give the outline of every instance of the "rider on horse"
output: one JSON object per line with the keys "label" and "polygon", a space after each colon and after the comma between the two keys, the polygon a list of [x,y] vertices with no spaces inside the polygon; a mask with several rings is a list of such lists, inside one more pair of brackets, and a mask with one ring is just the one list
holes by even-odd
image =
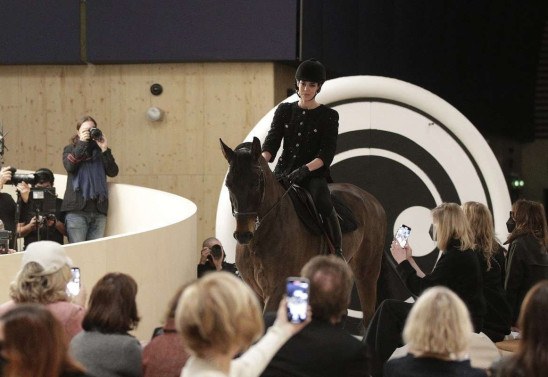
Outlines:
{"label": "rider on horse", "polygon": [[283,139],[284,143],[282,154],[277,163],[274,172],[278,177],[286,176],[292,184],[297,184],[308,190],[322,219],[331,242],[335,250],[336,255],[344,259],[342,252],[342,235],[337,213],[333,205],[327,183],[331,181],[329,167],[335,155],[338,132],[338,112],[316,101],[316,97],[326,79],[326,69],[319,61],[312,59],[302,62],[298,67],[295,75],[297,94],[300,100],[292,103],[283,103],[279,105],[275,112],[271,126],[262,148],[262,155],[269,162],[273,161]]}

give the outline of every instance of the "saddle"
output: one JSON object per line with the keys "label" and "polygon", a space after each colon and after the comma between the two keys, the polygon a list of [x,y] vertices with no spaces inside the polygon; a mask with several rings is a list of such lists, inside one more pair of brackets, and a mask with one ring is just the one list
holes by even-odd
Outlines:
{"label": "saddle", "polygon": [[[316,208],[309,192],[301,186],[295,184],[291,185],[287,179],[284,177],[279,179],[285,190],[289,190],[288,193],[291,199],[296,212],[300,220],[311,233],[317,235],[327,235],[320,216]],[[345,204],[342,198],[331,191],[331,199],[338,216],[342,234],[351,232],[357,229],[357,223],[351,210]]]}

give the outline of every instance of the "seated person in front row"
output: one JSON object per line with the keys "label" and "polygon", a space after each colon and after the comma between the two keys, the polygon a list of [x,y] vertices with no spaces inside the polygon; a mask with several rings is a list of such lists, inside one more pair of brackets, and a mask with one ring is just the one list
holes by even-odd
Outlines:
{"label": "seated person in front row", "polygon": [[34,172],[35,182],[32,187],[28,184],[24,182],[18,186],[23,204],[21,208],[21,223],[19,223],[19,228],[20,236],[24,237],[24,248],[26,249],[30,243],[40,240],[48,240],[63,244],[66,233],[64,221],[64,214],[60,209],[63,201],[59,198],[55,198],[55,211],[51,212],[44,212],[46,203],[52,201],[51,197],[47,197],[45,192],[43,199],[34,199],[31,194],[31,189],[50,189],[54,187],[54,174],[50,169],[42,168]]}
{"label": "seated person in front row", "polygon": [[235,265],[225,261],[226,255],[223,247],[220,241],[217,238],[211,237],[203,241],[203,247],[201,251],[200,263],[197,266],[197,277],[200,278],[206,273],[212,271],[224,271],[229,272],[239,277],[239,273]]}
{"label": "seated person in front row", "polygon": [[468,355],[469,337],[473,329],[469,313],[463,301],[448,288],[437,286],[426,290],[413,306],[406,321],[403,333],[403,337],[408,346],[409,352],[405,357],[389,360],[384,367],[384,377],[462,376],[473,377],[486,376],[486,371],[472,367]]}
{"label": "seated person in front row", "polygon": [[[212,377],[258,377],[277,350],[292,336],[309,323],[309,319],[301,324],[293,324],[288,321],[285,308],[286,300],[281,301],[275,323],[261,339],[264,327],[259,303],[255,294],[242,280],[229,273],[222,272],[207,274],[202,278],[198,279],[184,289],[176,310],[176,325],[187,351],[191,354],[182,371],[181,377],[207,376]],[[237,359],[233,358],[243,352]]]}
{"label": "seated person in front row", "polygon": [[[301,275],[309,279],[310,283],[309,302],[313,313],[311,323],[290,339],[276,354],[261,376],[265,377],[288,376],[309,376],[322,377],[343,376],[347,377],[369,376],[365,345],[355,338],[342,327],[342,321],[346,313],[350,301],[353,282],[352,273],[349,267],[343,260],[333,256],[315,256],[301,269]],[[274,318],[273,313],[267,313],[265,321],[267,326],[272,325]]]}

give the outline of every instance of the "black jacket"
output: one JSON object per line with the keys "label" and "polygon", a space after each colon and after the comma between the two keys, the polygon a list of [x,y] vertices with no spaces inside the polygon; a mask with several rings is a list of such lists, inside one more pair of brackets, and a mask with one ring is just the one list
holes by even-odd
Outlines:
{"label": "black jacket", "polygon": [[[98,148],[96,142],[86,142],[78,140],[75,146],[73,143],[65,147],[63,153],[63,164],[68,174],[66,188],[61,209],[64,212],[83,210],[86,205],[86,202],[81,194],[75,191],[73,185],[73,178],[78,170],[80,164],[92,155],[93,149]],[[111,152],[110,147],[104,152],[102,152],[102,160],[106,175],[110,177],[115,177],[118,173],[119,169]],[[108,199],[96,203],[98,212],[107,215],[108,209]]]}
{"label": "black jacket", "polygon": [[278,176],[285,175],[317,158],[321,159],[325,163],[323,167],[312,172],[310,177],[327,177],[329,173],[329,167],[335,155],[338,132],[338,124],[339,116],[337,111],[322,105],[312,110],[306,110],[299,107],[297,102],[280,104],[276,110],[269,132],[262,147],[262,151],[267,151],[273,156],[269,162],[273,161],[283,140],[283,152],[277,163],[274,173]]}
{"label": "black jacket", "polygon": [[487,306],[487,309],[485,317],[483,331],[492,341],[497,342],[503,340],[504,336],[510,333],[512,322],[512,312],[510,306],[507,301],[504,289],[505,267],[506,261],[503,252],[503,248],[500,246],[498,251],[491,257],[491,267],[488,271],[487,263],[481,251],[476,252],[483,276],[484,294]]}
{"label": "black jacket", "polygon": [[515,324],[518,318],[522,302],[528,290],[539,281],[544,279],[548,279],[548,252],[545,246],[541,246],[540,241],[530,234],[525,234],[514,239],[510,244],[507,257],[505,287],[507,300],[512,309],[512,319]]}
{"label": "black jacket", "polygon": [[444,251],[431,273],[422,278],[418,277],[410,263],[406,260],[399,264],[397,270],[409,290],[414,294],[418,296],[426,289],[433,286],[444,286],[450,289],[458,295],[465,303],[469,309],[476,333],[481,331],[486,310],[486,304],[483,291],[483,282],[481,268],[476,253],[472,250],[466,250],[462,251],[458,248],[461,243],[455,239],[450,241],[446,251]]}
{"label": "black jacket", "polygon": [[[313,319],[306,327],[289,339],[275,355],[260,377],[331,377],[335,376],[346,377],[354,377],[369,376],[368,360],[365,345],[344,330],[340,324],[336,325],[323,321]],[[275,313],[266,313],[265,320],[267,326],[271,325],[275,318]]]}

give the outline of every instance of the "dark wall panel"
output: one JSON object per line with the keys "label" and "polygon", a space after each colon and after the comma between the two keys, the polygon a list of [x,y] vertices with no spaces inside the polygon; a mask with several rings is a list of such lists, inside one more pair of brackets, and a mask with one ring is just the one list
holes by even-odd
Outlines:
{"label": "dark wall panel", "polygon": [[486,0],[391,0],[343,0],[335,2],[328,0],[303,0],[302,59],[316,57],[327,65],[332,77],[363,74],[393,77],[421,86],[442,97],[466,115],[481,132],[496,134],[529,141],[533,136],[534,91],[542,31],[547,18],[548,1],[544,0],[533,0],[502,2]]}
{"label": "dark wall panel", "polygon": [[76,0],[65,1],[55,0],[0,0],[0,64],[75,64],[80,63],[80,2]]}
{"label": "dark wall panel", "polygon": [[233,0],[229,1],[209,0],[143,0],[136,2],[132,0],[94,0],[87,2],[87,60],[94,63],[131,62],[213,61],[228,60],[255,60],[260,61],[279,60],[295,60],[297,52],[297,2],[293,0]]}

